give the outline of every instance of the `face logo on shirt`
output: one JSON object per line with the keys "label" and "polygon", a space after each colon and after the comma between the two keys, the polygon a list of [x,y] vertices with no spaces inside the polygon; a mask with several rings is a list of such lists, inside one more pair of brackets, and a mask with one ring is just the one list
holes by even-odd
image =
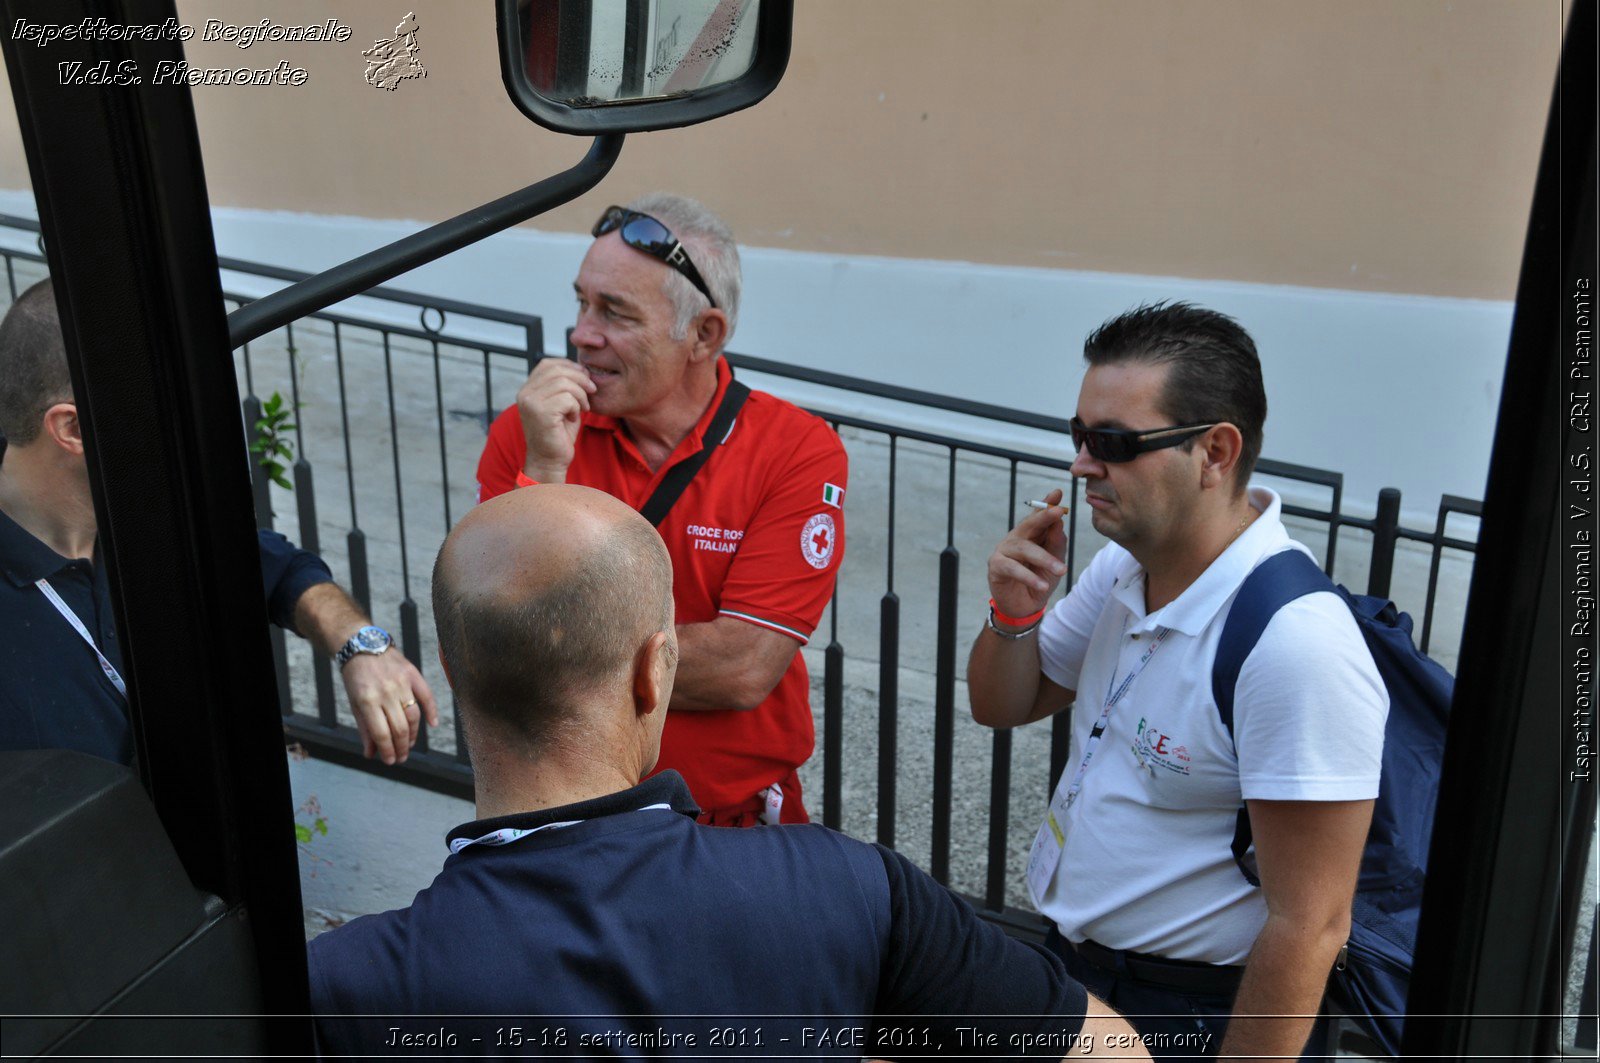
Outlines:
{"label": "face logo on shirt", "polygon": [[818,513],[809,519],[804,526],[800,539],[801,552],[806,561],[814,568],[821,569],[827,567],[833,555],[835,546],[835,525],[832,516],[826,513]]}
{"label": "face logo on shirt", "polygon": [[1163,732],[1151,725],[1147,719],[1141,717],[1131,750],[1141,767],[1152,774],[1159,770],[1185,776],[1190,775],[1191,759],[1187,747],[1172,736]]}

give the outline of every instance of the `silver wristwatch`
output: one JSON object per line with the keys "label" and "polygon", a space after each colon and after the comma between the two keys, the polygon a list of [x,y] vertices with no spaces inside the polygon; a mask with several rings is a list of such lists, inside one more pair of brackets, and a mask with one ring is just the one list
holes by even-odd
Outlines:
{"label": "silver wristwatch", "polygon": [[358,653],[376,655],[383,654],[394,644],[394,640],[387,631],[380,627],[369,625],[359,629],[334,656],[334,662],[341,668]]}

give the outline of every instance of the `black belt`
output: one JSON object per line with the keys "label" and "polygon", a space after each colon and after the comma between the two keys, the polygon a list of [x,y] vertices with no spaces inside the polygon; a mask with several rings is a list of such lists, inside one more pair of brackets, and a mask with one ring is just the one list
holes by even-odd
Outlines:
{"label": "black belt", "polygon": [[1245,969],[1241,966],[1229,966],[1169,959],[1122,950],[1113,950],[1089,940],[1077,943],[1068,943],[1084,961],[1109,973],[1129,977],[1135,981],[1157,987],[1184,992],[1223,996],[1233,994],[1237,989]]}

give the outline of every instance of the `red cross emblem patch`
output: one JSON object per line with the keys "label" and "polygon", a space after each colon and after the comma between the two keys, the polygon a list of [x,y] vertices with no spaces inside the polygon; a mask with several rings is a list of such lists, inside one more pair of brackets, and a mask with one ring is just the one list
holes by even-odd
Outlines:
{"label": "red cross emblem patch", "polygon": [[826,513],[818,513],[809,519],[802,530],[800,544],[803,557],[813,567],[819,569],[827,567],[834,553],[836,532],[833,517]]}

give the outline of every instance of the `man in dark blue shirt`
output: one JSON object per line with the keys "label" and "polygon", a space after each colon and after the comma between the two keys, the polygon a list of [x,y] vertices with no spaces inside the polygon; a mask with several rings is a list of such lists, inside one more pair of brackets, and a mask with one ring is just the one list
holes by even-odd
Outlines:
{"label": "man in dark blue shirt", "polygon": [[[57,309],[48,280],[23,292],[0,322],[0,749],[66,748],[131,764],[134,751],[105,567],[97,549],[97,526]],[[341,662],[341,673],[368,756],[379,755],[388,763],[405,759],[425,713],[430,725],[438,725],[435,698],[420,673],[332,580],[323,561],[274,532],[261,531],[258,538],[270,618],[276,623],[301,634]]]}
{"label": "man in dark blue shirt", "polygon": [[475,771],[476,820],[449,833],[445,868],[408,909],[360,918],[310,944],[312,999],[322,1049],[338,1055],[457,1045],[478,1052],[729,1058],[756,1056],[1106,1055],[1148,1059],[1131,1027],[1087,994],[1049,951],[1010,938],[898,854],[810,824],[732,829],[699,825],[687,788],[674,771],[640,781],[654,766],[677,667],[670,561],[661,538],[637,512],[603,492],[571,485],[542,485],[483,502],[454,528],[441,550],[432,582],[441,658],[456,697]]}

